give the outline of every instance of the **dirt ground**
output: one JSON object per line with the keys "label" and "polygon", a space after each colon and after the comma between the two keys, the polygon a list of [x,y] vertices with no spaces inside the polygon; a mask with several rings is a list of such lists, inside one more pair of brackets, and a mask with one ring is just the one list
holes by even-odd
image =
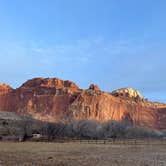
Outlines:
{"label": "dirt ground", "polygon": [[27,142],[18,143],[6,142],[0,142],[0,166],[32,166],[30,165],[37,166],[166,166],[166,145],[121,145],[99,144],[91,144],[75,142],[76,143],[61,143]]}

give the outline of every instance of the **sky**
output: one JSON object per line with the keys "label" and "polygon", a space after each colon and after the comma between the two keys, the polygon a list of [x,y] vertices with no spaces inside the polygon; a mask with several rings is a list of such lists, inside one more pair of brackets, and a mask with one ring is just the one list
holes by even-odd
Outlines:
{"label": "sky", "polygon": [[27,80],[36,77],[56,77],[67,80],[73,81],[82,88],[87,88],[92,83],[97,84],[102,90],[111,92],[116,89],[124,87],[131,87],[138,90],[147,98],[153,101],[166,102],[166,62],[166,1],[164,0],[85,0],[0,0],[0,82],[9,84],[14,88],[18,87]]}

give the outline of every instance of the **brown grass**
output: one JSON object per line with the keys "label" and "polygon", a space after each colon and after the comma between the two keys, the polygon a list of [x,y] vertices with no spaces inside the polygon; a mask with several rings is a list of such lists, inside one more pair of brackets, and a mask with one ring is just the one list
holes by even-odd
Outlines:
{"label": "brown grass", "polygon": [[117,145],[107,144],[92,144],[75,142],[73,143],[61,143],[27,142],[20,143],[4,142],[0,142],[0,166],[15,166],[13,165],[22,166],[39,166],[71,166],[166,166],[166,145],[121,145],[115,144]]}

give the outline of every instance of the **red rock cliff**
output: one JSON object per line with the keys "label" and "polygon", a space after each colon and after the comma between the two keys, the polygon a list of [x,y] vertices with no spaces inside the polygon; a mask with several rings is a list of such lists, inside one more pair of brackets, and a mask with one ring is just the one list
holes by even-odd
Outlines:
{"label": "red rock cliff", "polygon": [[86,90],[79,89],[79,87],[74,83],[70,81],[65,81],[55,78],[36,78],[26,82],[20,87],[16,89],[13,89],[7,86],[2,87],[2,89],[0,85],[0,111],[11,111],[16,112],[22,114],[29,114],[33,117],[40,120],[49,121],[66,121],[70,119],[95,119],[100,121],[115,120],[119,120],[126,119],[131,121],[135,125],[144,126],[157,129],[166,129],[166,105],[158,103],[149,102],[142,97],[139,92],[132,89],[123,89],[110,93],[102,92],[98,86],[93,84]]}
{"label": "red rock cliff", "polygon": [[0,83],[0,95],[5,94],[11,91],[12,91],[12,89],[9,85],[3,84]]}

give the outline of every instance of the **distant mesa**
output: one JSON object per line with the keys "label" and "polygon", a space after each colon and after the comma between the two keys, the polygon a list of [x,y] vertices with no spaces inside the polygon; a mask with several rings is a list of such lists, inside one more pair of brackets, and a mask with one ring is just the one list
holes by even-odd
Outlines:
{"label": "distant mesa", "polygon": [[112,92],[112,96],[113,95],[116,97],[123,97],[136,98],[143,99],[144,98],[142,94],[137,90],[135,90],[132,88],[123,88],[116,90]]}

